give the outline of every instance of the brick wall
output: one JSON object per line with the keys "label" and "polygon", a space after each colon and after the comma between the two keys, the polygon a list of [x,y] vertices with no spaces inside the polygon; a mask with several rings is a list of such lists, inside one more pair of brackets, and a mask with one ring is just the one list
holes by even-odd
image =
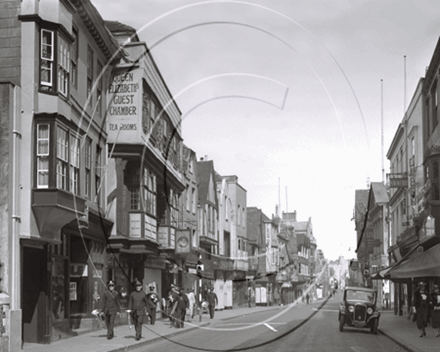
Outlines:
{"label": "brick wall", "polygon": [[20,85],[20,75],[21,31],[21,25],[18,19],[18,15],[20,14],[21,0],[1,0],[0,3],[0,81],[10,81],[16,85]]}

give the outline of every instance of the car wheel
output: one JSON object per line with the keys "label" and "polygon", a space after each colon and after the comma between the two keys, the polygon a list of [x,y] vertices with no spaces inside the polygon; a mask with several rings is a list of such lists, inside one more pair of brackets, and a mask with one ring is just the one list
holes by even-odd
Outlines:
{"label": "car wheel", "polygon": [[370,328],[371,333],[376,334],[377,334],[378,330],[378,323],[379,319],[377,318],[375,319],[374,320],[372,326]]}
{"label": "car wheel", "polygon": [[339,319],[339,331],[341,331],[342,333],[343,329],[345,320],[345,316],[340,314]]}

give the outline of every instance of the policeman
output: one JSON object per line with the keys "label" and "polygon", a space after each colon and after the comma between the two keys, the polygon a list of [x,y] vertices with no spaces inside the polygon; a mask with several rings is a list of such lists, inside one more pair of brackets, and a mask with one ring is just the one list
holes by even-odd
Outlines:
{"label": "policeman", "polygon": [[159,302],[159,298],[157,294],[154,291],[154,286],[152,285],[149,287],[150,291],[147,295],[148,300],[149,302],[147,306],[148,316],[149,314],[151,325],[155,325],[157,301],[158,302]]}
{"label": "policeman", "polygon": [[105,291],[101,305],[101,310],[105,316],[105,320],[107,328],[107,339],[112,339],[114,336],[114,323],[116,315],[120,311],[119,294],[115,289],[115,284],[111,279],[107,284],[108,290]]}
{"label": "policeman", "polygon": [[137,280],[135,280],[136,291],[132,292],[129,299],[129,308],[127,312],[130,314],[132,314],[133,320],[135,324],[136,340],[140,340],[142,336],[142,326],[144,318],[146,314],[146,308],[148,305],[148,301],[147,296],[142,290],[142,283]]}

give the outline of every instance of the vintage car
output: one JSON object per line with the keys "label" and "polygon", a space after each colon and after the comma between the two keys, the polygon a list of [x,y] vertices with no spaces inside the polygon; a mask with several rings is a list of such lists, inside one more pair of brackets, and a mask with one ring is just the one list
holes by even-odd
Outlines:
{"label": "vintage car", "polygon": [[344,325],[359,328],[369,328],[372,333],[377,334],[378,324],[379,324],[380,312],[376,309],[377,291],[373,289],[361,287],[353,287],[347,286],[344,291],[343,301],[340,306],[339,311],[339,329],[342,333]]}

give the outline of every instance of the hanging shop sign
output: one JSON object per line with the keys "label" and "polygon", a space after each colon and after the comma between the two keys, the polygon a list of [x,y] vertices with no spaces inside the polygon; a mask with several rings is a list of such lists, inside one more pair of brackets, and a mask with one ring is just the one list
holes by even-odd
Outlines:
{"label": "hanging shop sign", "polygon": [[387,174],[387,182],[390,188],[408,188],[408,178],[406,174],[402,173],[391,173]]}
{"label": "hanging shop sign", "polygon": [[176,241],[175,252],[176,254],[189,253],[191,248],[190,243],[190,230],[178,230],[176,234]]}

